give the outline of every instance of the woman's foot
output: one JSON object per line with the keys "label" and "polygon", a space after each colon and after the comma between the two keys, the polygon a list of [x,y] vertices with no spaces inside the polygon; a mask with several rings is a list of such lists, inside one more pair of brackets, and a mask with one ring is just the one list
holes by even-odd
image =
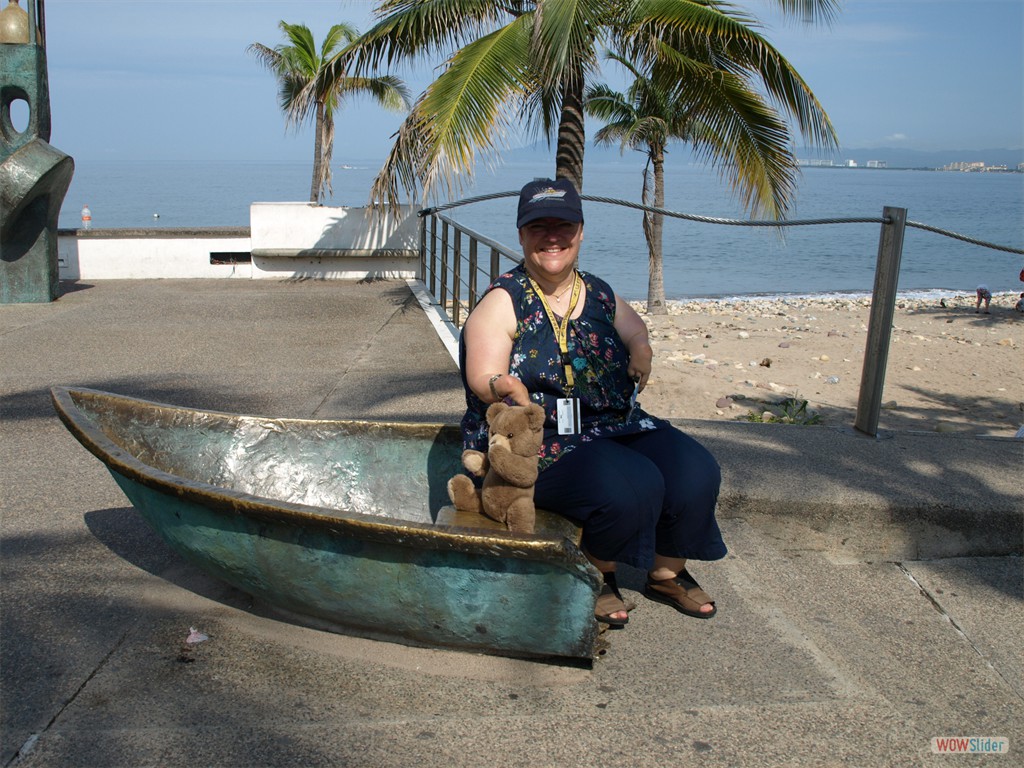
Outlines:
{"label": "woman's foot", "polygon": [[674,576],[662,569],[657,569],[648,575],[648,579],[644,594],[649,599],[669,605],[685,615],[702,619],[709,619],[717,613],[715,603],[684,567]]}
{"label": "woman's foot", "polygon": [[614,571],[603,572],[604,583],[595,606],[595,616],[596,620],[614,627],[623,626],[629,622],[628,607],[623,600],[616,583],[616,576]]}

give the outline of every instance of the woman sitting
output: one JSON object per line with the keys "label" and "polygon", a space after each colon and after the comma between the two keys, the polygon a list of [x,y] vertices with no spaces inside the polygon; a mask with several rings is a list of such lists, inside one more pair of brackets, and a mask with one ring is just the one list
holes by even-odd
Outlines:
{"label": "woman sitting", "polygon": [[644,321],[604,281],[576,268],[583,236],[582,204],[574,187],[566,180],[536,180],[525,185],[520,193],[517,224],[525,261],[495,281],[467,319],[460,344],[461,368],[468,403],[462,426],[466,448],[487,451],[486,408],[500,399],[523,405],[534,402],[543,406],[547,414],[535,499],[536,506],[562,515],[581,527],[583,553],[604,576],[604,586],[597,603],[596,619],[612,626],[625,626],[630,616],[614,579],[617,562],[648,570],[645,596],[695,618],[714,617],[717,607],[686,569],[688,559],[717,560],[727,553],[714,513],[721,479],[717,462],[703,446],[664,420],[648,415],[635,401],[651,373],[653,355]]}

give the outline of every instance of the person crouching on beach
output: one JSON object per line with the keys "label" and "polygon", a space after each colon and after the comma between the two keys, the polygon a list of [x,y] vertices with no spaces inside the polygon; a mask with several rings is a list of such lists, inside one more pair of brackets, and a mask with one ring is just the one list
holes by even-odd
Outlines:
{"label": "person crouching on beach", "polygon": [[1016,311],[1024,313],[1024,293],[1021,293],[1019,298],[1014,307]]}
{"label": "person crouching on beach", "polygon": [[986,285],[982,284],[977,287],[976,292],[976,313],[980,313],[980,308],[983,302],[984,304],[984,314],[990,314],[989,307],[992,296],[990,291]]}
{"label": "person crouching on beach", "polygon": [[577,191],[567,179],[529,181],[521,190],[516,224],[524,258],[520,265],[497,278],[467,318],[460,340],[460,368],[468,406],[461,423],[465,449],[488,450],[486,412],[489,404],[503,400],[521,405],[541,404],[546,415],[535,493],[536,506],[567,518],[582,528],[582,551],[603,577],[603,587],[595,605],[595,619],[616,628],[627,624],[631,607],[623,600],[615,580],[617,562],[648,570],[644,595],[693,618],[708,619],[716,614],[716,605],[687,570],[687,560],[721,560],[727,552],[715,515],[721,477],[719,465],[705,446],[667,422],[645,412],[635,400],[651,374],[653,354],[644,320],[601,279],[576,268],[583,237],[583,210]]}

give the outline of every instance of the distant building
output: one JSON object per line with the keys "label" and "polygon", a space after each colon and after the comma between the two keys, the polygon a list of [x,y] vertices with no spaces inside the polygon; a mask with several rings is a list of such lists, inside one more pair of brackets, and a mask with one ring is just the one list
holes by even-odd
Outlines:
{"label": "distant building", "polygon": [[866,164],[866,168],[887,168],[887,162],[878,160],[869,160]]}
{"label": "distant building", "polygon": [[942,167],[941,170],[950,171],[973,172],[985,171],[985,162],[954,162]]}
{"label": "distant building", "polygon": [[858,165],[856,161],[852,159],[846,161],[845,166],[846,164],[846,167],[854,168],[858,167]]}

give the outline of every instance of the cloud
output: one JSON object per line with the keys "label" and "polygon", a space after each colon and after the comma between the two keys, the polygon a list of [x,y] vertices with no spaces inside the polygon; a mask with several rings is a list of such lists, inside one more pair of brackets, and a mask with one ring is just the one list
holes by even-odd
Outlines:
{"label": "cloud", "polygon": [[908,140],[909,138],[906,134],[898,132],[889,135],[884,138],[883,141],[888,142],[903,142]]}

